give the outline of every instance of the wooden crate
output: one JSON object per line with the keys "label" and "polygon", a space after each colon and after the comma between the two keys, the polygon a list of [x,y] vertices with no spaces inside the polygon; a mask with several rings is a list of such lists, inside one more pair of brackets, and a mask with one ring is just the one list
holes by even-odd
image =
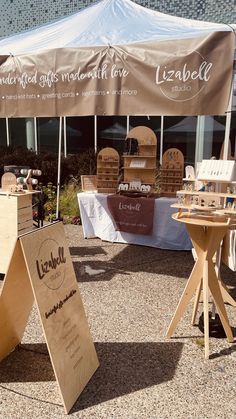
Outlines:
{"label": "wooden crate", "polygon": [[28,192],[25,192],[21,194],[10,194],[2,192],[0,194],[0,266],[0,272],[5,273],[8,267],[10,260],[15,244],[16,240],[18,236],[32,230],[33,226],[32,207],[32,193]]}

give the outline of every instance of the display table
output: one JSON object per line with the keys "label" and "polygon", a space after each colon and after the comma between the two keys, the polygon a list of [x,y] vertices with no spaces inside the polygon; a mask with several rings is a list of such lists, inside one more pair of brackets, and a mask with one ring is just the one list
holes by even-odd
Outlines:
{"label": "display table", "polygon": [[77,194],[79,205],[84,237],[89,238],[97,237],[105,241],[125,243],[141,245],[164,249],[177,250],[190,250],[192,246],[189,236],[184,224],[177,223],[170,217],[175,210],[169,206],[175,202],[177,198],[159,198],[155,199],[153,226],[153,230],[151,235],[134,234],[118,231],[115,229],[107,203],[107,194],[83,192]]}
{"label": "display table", "polygon": [[209,321],[208,298],[209,289],[219,314],[226,335],[229,342],[233,342],[234,338],[229,323],[223,300],[222,293],[216,273],[213,261],[213,256],[217,251],[229,227],[229,221],[227,217],[196,215],[186,213],[178,214],[172,214],[172,218],[179,222],[175,224],[184,224],[187,228],[197,255],[196,261],[180,300],[173,318],[169,326],[167,333],[167,337],[171,337],[189,302],[200,285],[202,280],[203,286],[203,300],[204,322],[205,359],[209,358]]}

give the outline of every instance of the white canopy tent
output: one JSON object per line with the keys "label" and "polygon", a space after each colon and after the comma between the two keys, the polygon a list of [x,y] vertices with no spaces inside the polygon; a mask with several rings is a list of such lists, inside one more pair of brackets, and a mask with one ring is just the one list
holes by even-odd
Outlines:
{"label": "white canopy tent", "polygon": [[232,80],[235,37],[232,26],[186,19],[168,15],[145,8],[129,0],[103,0],[95,4],[67,17],[31,30],[0,40],[0,116],[10,117],[33,116],[119,115],[205,115],[222,114],[226,111],[229,100]]}
{"label": "white canopy tent", "polygon": [[[59,20],[13,36],[0,40],[0,117],[19,117],[97,115],[208,115],[223,114],[227,109],[230,97],[232,82],[235,35],[229,25],[190,20],[172,16],[147,9],[129,0],[103,0],[79,12]],[[59,153],[61,149],[61,128],[60,130]],[[60,156],[58,166],[60,169]]]}
{"label": "white canopy tent", "polygon": [[78,12],[63,18],[26,31],[4,39],[0,41],[1,51],[1,55],[12,53],[14,55],[18,54],[35,53],[35,51],[63,48],[75,48],[88,46],[121,45],[152,41],[173,40],[187,38],[194,38],[215,32],[231,30],[228,25],[188,19],[172,16],[149,9],[139,5],[129,0],[103,0]]}

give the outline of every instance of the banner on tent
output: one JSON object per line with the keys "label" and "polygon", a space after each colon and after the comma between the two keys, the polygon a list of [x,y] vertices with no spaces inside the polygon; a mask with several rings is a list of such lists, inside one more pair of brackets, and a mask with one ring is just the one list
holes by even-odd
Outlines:
{"label": "banner on tent", "polygon": [[227,109],[231,87],[233,67],[233,57],[235,37],[232,32],[217,32],[199,38],[145,43],[141,43],[118,46],[73,48],[55,49],[32,55],[9,56],[0,66],[0,117],[83,115],[129,115],[133,114],[166,115],[172,115],[223,114]]}

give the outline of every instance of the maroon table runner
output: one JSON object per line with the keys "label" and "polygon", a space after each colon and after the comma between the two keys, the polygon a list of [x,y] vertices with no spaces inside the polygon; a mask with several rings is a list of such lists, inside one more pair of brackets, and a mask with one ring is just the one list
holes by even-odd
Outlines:
{"label": "maroon table runner", "polygon": [[116,230],[134,234],[140,234],[147,235],[152,234],[155,199],[153,198],[140,197],[138,198],[121,196],[117,195],[108,195],[107,200],[108,208],[111,214]]}

